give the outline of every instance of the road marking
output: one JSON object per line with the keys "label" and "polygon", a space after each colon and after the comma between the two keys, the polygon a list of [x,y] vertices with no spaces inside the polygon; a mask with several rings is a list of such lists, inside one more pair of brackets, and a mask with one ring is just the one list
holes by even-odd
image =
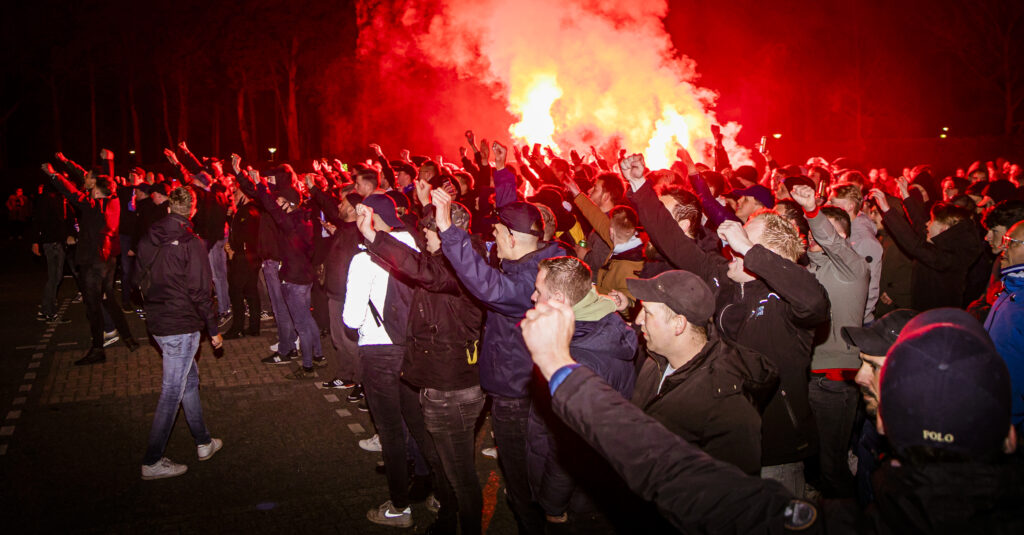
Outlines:
{"label": "road marking", "polygon": [[13,435],[15,428],[15,426],[2,426],[4,427],[0,427],[0,436],[9,436]]}
{"label": "road marking", "polygon": [[43,357],[43,353],[34,353],[31,358],[34,360],[37,360],[42,358]]}
{"label": "road marking", "polygon": [[16,346],[18,347],[14,348],[17,350],[32,349],[36,347],[35,343],[31,345]]}
{"label": "road marking", "polygon": [[22,411],[20,410],[13,410],[8,412],[6,419],[12,420],[14,419],[18,419],[20,416]]}
{"label": "road marking", "polygon": [[29,369],[39,368],[41,363],[39,362],[30,362],[28,366]]}
{"label": "road marking", "polygon": [[351,416],[351,414],[349,410],[345,409],[336,409],[336,413],[337,413],[339,417],[347,417]]}
{"label": "road marking", "polygon": [[19,392],[27,392],[31,390],[32,385],[30,384],[24,384],[19,387]]}
{"label": "road marking", "polygon": [[0,446],[0,455],[5,455],[7,451],[8,446],[7,444],[3,444],[1,445]]}
{"label": "road marking", "polygon": [[355,434],[364,433],[365,431],[364,427],[361,424],[357,423],[350,423],[352,424],[348,424],[348,428]]}
{"label": "road marking", "polygon": [[332,403],[336,403],[340,401],[338,397],[339,396],[337,396],[333,394],[325,394],[324,397],[326,401]]}
{"label": "road marking", "polygon": [[27,397],[17,397],[12,401],[12,405],[19,405],[23,404],[27,401]]}
{"label": "road marking", "polygon": [[78,345],[78,342],[61,342],[63,343],[58,343],[55,345],[60,346],[71,346]]}
{"label": "road marking", "polygon": [[32,372],[25,373],[24,380],[31,380],[36,379],[36,373]]}

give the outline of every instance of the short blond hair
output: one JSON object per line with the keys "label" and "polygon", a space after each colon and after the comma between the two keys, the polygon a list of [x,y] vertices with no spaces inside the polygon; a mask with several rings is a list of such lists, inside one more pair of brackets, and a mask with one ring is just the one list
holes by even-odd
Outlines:
{"label": "short blond hair", "polygon": [[761,220],[764,224],[764,230],[758,244],[795,263],[804,252],[800,236],[794,224],[773,210],[760,210],[751,216],[750,222]]}

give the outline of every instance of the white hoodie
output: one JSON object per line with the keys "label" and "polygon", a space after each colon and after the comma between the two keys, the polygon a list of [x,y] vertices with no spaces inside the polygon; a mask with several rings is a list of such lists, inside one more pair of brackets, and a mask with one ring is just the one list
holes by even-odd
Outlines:
{"label": "white hoodie", "polygon": [[[362,245],[362,251],[353,256],[348,273],[346,295],[342,317],[344,323],[349,327],[359,331],[358,346],[375,345],[389,345],[393,344],[382,323],[378,325],[371,312],[368,302],[372,301],[379,314],[383,314],[390,275],[388,271],[373,261]],[[419,252],[419,250],[411,234],[403,230],[390,232],[391,236]]]}

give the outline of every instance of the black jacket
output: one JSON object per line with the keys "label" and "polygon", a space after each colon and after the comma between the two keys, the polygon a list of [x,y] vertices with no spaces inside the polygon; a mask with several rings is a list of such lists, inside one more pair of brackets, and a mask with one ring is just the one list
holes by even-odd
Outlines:
{"label": "black jacket", "polygon": [[[571,372],[557,389],[552,400],[557,415],[607,459],[633,492],[654,503],[664,517],[683,533],[781,533],[793,528],[792,510],[814,513],[807,502],[795,499],[776,481],[747,476],[730,464],[715,460],[630,404],[592,372],[582,366]],[[921,467],[885,465],[875,473],[876,505],[863,512],[853,501],[825,501],[802,527],[802,533],[866,534],[951,533],[1021,533],[1024,529],[1024,468],[1019,464],[934,464]]]}
{"label": "black jacket", "polygon": [[702,278],[714,292],[716,300],[715,325],[726,339],[764,354],[775,367],[780,377],[780,387],[762,414],[762,466],[768,466],[799,461],[815,453],[817,442],[817,435],[808,397],[810,359],[814,328],[829,318],[829,303],[826,291],[808,270],[758,245],[749,250],[744,259],[745,268],[758,276],[757,280],[741,284],[728,279],[728,261],[720,255],[705,253],[695,242],[684,235],[647,183],[632,195],[641,221],[655,245],[675,267],[693,272]]}
{"label": "black jacket", "polygon": [[[309,208],[303,205],[288,214],[276,204],[276,198],[264,184],[254,185],[248,177],[240,177],[239,184],[246,195],[259,200],[265,212],[265,216],[260,221],[271,219],[277,228],[277,248],[282,264],[279,276],[283,282],[303,285],[315,283],[316,277],[312,264],[313,244],[313,227],[310,219],[311,215]],[[264,228],[261,223],[261,239]]]}
{"label": "black jacket", "polygon": [[34,202],[32,213],[32,242],[40,244],[51,243],[59,243],[64,244],[71,231],[70,223],[73,219],[73,214],[71,209],[65,205],[65,199],[57,192],[51,188],[47,188]]}
{"label": "black jacket", "polygon": [[168,215],[168,205],[167,201],[159,205],[155,204],[150,196],[138,202],[136,207],[137,217],[133,239],[133,250],[137,250],[138,244],[155,222]]}
{"label": "black jacket", "polygon": [[[982,251],[984,244],[977,234],[975,224],[970,220],[963,220],[936,236],[931,243],[927,241],[926,234],[912,227],[905,214],[897,205],[883,214],[883,223],[894,240],[913,262],[912,281],[912,307],[919,311],[943,307],[963,307],[967,273]],[[912,196],[904,201],[908,212],[921,211],[920,202],[916,197]]]}
{"label": "black jacket", "polygon": [[75,257],[76,264],[81,266],[102,263],[120,254],[120,243],[118,233],[120,214],[119,202],[116,195],[99,199],[93,199],[89,192],[82,192],[73,183],[56,174],[52,179],[57,188],[79,212],[79,233],[77,251]]}
{"label": "black jacket", "polygon": [[733,464],[748,474],[758,475],[761,467],[761,408],[774,394],[778,384],[778,376],[769,361],[758,352],[734,345],[713,335],[699,354],[662,381],[668,362],[665,357],[650,352],[637,380],[632,402],[688,442],[697,446],[716,459]]}
{"label": "black jacket", "polygon": [[[456,274],[441,253],[418,252],[386,233],[378,232],[373,243],[367,243],[368,251],[375,260],[397,277],[413,286],[413,290],[408,327],[407,348],[402,367],[402,378],[414,386],[448,391],[463,389],[478,385],[480,380],[476,363],[480,335],[483,322],[483,310],[461,285]],[[484,251],[478,240],[473,247],[482,258]]]}
{"label": "black jacket", "polygon": [[243,260],[248,264],[256,264],[259,260],[258,254],[260,221],[262,213],[253,201],[248,201],[238,207],[231,220],[228,242],[234,254],[232,261]]}
{"label": "black jacket", "polygon": [[176,214],[170,214],[152,225],[146,236],[140,242],[138,248],[139,268],[136,272],[135,286],[141,281],[144,271],[150,270],[151,286],[145,297],[144,307],[146,312],[148,330],[155,336],[163,336],[192,333],[205,329],[212,337],[218,333],[218,324],[212,298],[212,274],[205,246],[192,229],[191,223],[185,218]]}

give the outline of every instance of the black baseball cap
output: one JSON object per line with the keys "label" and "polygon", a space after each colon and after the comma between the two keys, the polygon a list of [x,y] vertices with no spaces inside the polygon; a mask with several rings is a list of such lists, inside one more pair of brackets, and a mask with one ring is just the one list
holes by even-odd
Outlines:
{"label": "black baseball cap", "polygon": [[910,447],[925,446],[956,453],[971,459],[982,459],[998,452],[1011,424],[1011,383],[1007,365],[980,323],[965,310],[946,308],[923,312],[908,323],[889,352],[880,377],[880,415],[885,425],[885,432],[898,454]]}
{"label": "black baseball cap", "polygon": [[[510,230],[539,237],[544,237],[544,226],[542,217],[538,208],[529,202],[516,201],[502,207],[498,211],[498,216],[499,222],[506,226]],[[534,225],[540,228],[538,230],[533,230]]]}
{"label": "black baseball cap", "polygon": [[898,309],[892,311],[876,320],[869,327],[842,327],[841,332],[843,339],[849,344],[858,348],[862,353],[873,356],[885,356],[896,341],[900,333],[917,312],[910,309]]}
{"label": "black baseball cap", "polygon": [[626,279],[628,289],[635,298],[644,301],[665,303],[674,313],[685,316],[691,323],[704,327],[715,312],[715,298],[707,284],[698,276],[688,271],[678,270],[670,270],[649,279]]}
{"label": "black baseball cap", "polygon": [[373,209],[374,213],[379,215],[385,223],[394,228],[403,228],[405,225],[397,215],[396,206],[394,200],[386,194],[371,194],[361,201],[361,203]]}

